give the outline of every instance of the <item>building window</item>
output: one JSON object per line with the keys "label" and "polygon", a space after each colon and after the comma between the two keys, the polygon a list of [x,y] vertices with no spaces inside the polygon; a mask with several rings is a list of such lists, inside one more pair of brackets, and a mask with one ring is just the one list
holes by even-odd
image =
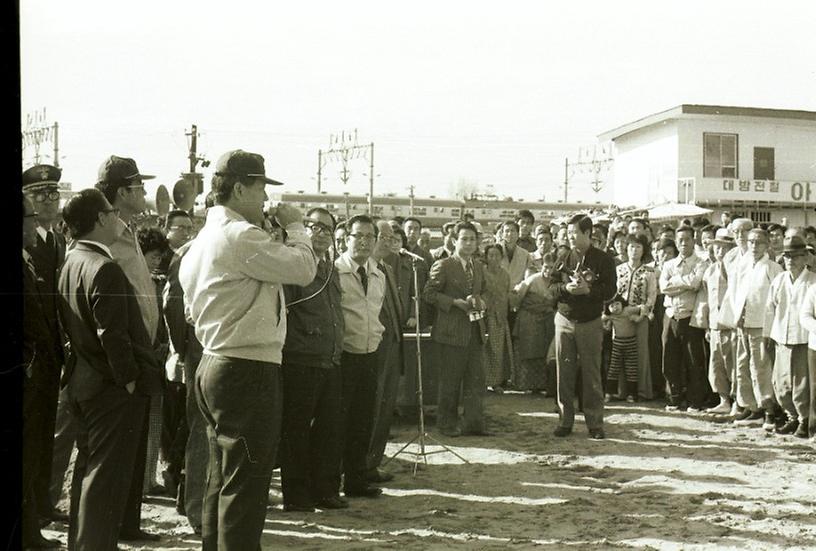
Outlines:
{"label": "building window", "polygon": [[775,180],[775,162],[774,164],[775,150],[771,147],[754,147],[754,180]]}
{"label": "building window", "polygon": [[771,215],[770,211],[750,211],[750,218],[753,222],[758,223],[767,223],[771,221]]}
{"label": "building window", "polygon": [[738,159],[738,136],[735,134],[726,134],[704,133],[704,177],[713,178],[738,178],[738,172],[737,167]]}

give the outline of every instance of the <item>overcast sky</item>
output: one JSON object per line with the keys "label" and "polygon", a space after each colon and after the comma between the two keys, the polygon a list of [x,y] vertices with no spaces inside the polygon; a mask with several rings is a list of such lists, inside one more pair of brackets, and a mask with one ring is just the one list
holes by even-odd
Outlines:
{"label": "overcast sky", "polygon": [[[93,185],[100,162],[110,154],[135,157],[142,172],[158,175],[158,182],[172,184],[187,166],[185,129],[195,122],[202,133],[198,149],[214,162],[227,149],[241,148],[265,155],[267,174],[287,183],[286,190],[315,191],[318,149],[328,149],[330,134],[357,128],[360,143],[374,142],[376,193],[405,193],[413,183],[419,196],[444,195],[461,179],[506,196],[554,200],[563,196],[564,157],[576,158],[579,147],[592,144],[599,132],[682,103],[694,103],[816,110],[816,2],[804,1],[560,2],[465,2],[417,1],[406,3],[374,1],[318,2],[43,0],[21,0],[22,115],[46,106],[49,121],[59,121],[62,176],[77,188]],[[367,192],[368,161],[352,160],[349,192]],[[341,191],[338,162],[324,166],[324,190]],[[587,184],[570,186],[570,200],[594,198]],[[25,149],[26,163],[32,162],[33,150]],[[51,161],[51,149],[44,147],[44,160]]]}

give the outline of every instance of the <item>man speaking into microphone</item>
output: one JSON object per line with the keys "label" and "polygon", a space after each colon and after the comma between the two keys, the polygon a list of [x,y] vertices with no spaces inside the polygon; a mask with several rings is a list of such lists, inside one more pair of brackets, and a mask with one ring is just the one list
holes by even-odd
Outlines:
{"label": "man speaking into microphone", "polygon": [[[423,293],[423,300],[439,309],[432,330],[432,339],[438,346],[439,357],[446,359],[440,370],[440,388],[437,423],[440,433],[446,436],[455,437],[462,435],[488,435],[484,429],[482,394],[485,388],[482,361],[485,327],[483,319],[485,304],[481,297],[484,279],[483,269],[480,263],[473,261],[473,255],[477,248],[477,231],[470,222],[459,222],[455,229],[455,251],[452,256],[436,261],[433,266]],[[459,427],[458,412],[459,394],[460,385],[463,393],[464,416],[463,427]]]}

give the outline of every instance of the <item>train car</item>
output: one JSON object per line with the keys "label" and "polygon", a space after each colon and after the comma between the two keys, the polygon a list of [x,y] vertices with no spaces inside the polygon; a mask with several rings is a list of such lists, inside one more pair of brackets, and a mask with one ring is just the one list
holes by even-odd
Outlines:
{"label": "train car", "polygon": [[[412,215],[421,220],[424,226],[437,227],[450,220],[458,220],[461,216],[463,202],[453,199],[441,199],[433,197],[425,198],[414,198],[412,207],[412,199],[408,197],[400,197],[393,194],[375,197],[373,211],[374,215],[387,219],[399,216],[404,218]],[[313,194],[298,192],[273,194],[271,200],[290,203],[304,210],[316,207],[321,207],[326,209],[339,219],[346,219],[358,214],[368,214],[368,199],[366,195],[327,194],[329,193]]]}
{"label": "train car", "polygon": [[[373,210],[375,215],[386,219],[413,216],[421,220],[425,227],[439,229],[445,222],[463,219],[465,213],[473,214],[475,220],[488,228],[494,228],[504,220],[514,220],[519,209],[529,209],[537,221],[547,221],[590,208],[601,208],[603,205],[593,205],[586,203],[551,203],[535,201],[506,201],[490,197],[481,198],[475,197],[466,200],[430,197],[410,197],[389,194],[375,197]],[[297,193],[273,193],[271,200],[291,203],[304,210],[318,206],[326,209],[339,219],[346,219],[356,214],[368,214],[368,198],[364,195],[316,193],[295,192]]]}

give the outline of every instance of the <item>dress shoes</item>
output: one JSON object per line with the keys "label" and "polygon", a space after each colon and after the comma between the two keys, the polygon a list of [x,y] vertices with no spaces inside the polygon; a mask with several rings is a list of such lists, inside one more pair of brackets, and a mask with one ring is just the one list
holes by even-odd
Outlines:
{"label": "dress shoes", "polygon": [[69,520],[69,515],[63,512],[58,509],[54,508],[44,516],[40,517],[39,524],[41,528],[49,525],[54,522],[62,522],[67,523]]}
{"label": "dress shoes", "polygon": [[346,497],[359,497],[374,498],[379,497],[382,493],[382,489],[372,486],[360,486],[358,487],[344,488],[344,493]]}
{"label": "dress shoes", "polygon": [[805,418],[799,425],[797,429],[794,434],[794,436],[800,438],[804,439],[808,438],[809,430],[809,418]]}
{"label": "dress shoes", "polygon": [[283,508],[284,512],[315,512],[315,506],[311,503],[284,503]]}
{"label": "dress shoes", "polygon": [[455,428],[451,428],[439,429],[440,434],[450,437],[458,437],[462,434],[460,429],[453,427]]}
{"label": "dress shoes", "polygon": [[792,434],[799,428],[799,423],[798,419],[789,419],[785,424],[780,427],[776,427],[775,432],[783,435]]}
{"label": "dress shoes", "polygon": [[120,541],[161,541],[161,535],[144,531],[140,529],[132,532],[124,532],[120,533],[119,538]]}
{"label": "dress shoes", "polygon": [[320,498],[316,501],[316,507],[320,509],[344,509],[349,507],[348,501],[344,499],[339,496],[330,496],[326,497]]}
{"label": "dress shoes", "polygon": [[395,475],[375,468],[370,470],[366,474],[366,480],[371,483],[382,483],[392,481]]}
{"label": "dress shoes", "polygon": [[559,426],[554,430],[553,435],[557,437],[565,437],[572,433],[572,428],[570,427],[565,427]]}
{"label": "dress shoes", "polygon": [[[163,485],[152,485],[145,493],[145,495],[150,496],[167,496],[171,495],[167,488]],[[175,493],[173,493],[171,497],[175,497]]]}
{"label": "dress shoes", "polygon": [[594,429],[590,429],[589,432],[589,436],[591,439],[600,440],[605,439],[605,433],[603,428],[596,428]]}

